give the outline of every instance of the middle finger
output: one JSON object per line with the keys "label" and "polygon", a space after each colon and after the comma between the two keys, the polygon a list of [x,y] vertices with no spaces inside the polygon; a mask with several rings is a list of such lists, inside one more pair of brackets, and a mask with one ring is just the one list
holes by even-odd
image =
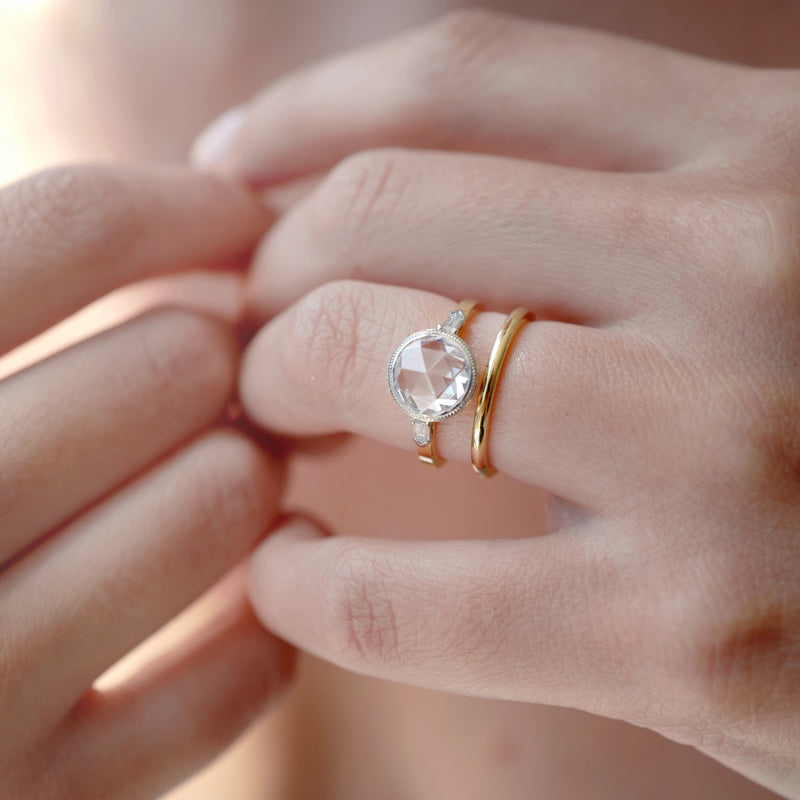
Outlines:
{"label": "middle finger", "polygon": [[626,175],[574,169],[486,155],[389,150],[364,151],[343,161],[311,194],[285,215],[263,242],[257,255],[251,291],[253,306],[268,315],[277,312],[319,284],[336,279],[357,278],[451,294],[456,280],[461,292],[501,307],[527,306],[539,314],[592,322],[608,322],[659,306],[659,287],[680,273],[672,267],[682,260],[664,220],[675,220],[675,207],[660,175]]}

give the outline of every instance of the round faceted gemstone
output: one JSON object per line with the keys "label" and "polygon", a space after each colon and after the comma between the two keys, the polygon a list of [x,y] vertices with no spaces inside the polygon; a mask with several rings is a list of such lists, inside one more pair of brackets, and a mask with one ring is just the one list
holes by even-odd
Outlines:
{"label": "round faceted gemstone", "polygon": [[396,393],[410,412],[426,417],[442,417],[455,410],[467,399],[473,384],[473,363],[464,346],[459,345],[456,338],[433,334],[426,334],[407,342],[398,353],[393,363],[392,376]]}

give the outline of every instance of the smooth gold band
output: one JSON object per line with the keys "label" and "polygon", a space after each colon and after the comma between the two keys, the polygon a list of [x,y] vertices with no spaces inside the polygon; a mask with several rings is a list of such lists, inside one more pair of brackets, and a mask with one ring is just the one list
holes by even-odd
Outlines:
{"label": "smooth gold band", "polygon": [[[438,468],[443,462],[436,449],[436,427],[437,423],[430,423],[430,440],[428,444],[423,445],[417,444],[419,460],[424,463]],[[479,303],[473,300],[465,299],[460,302],[457,307],[464,313],[464,321],[455,333],[461,334],[478,309]]]}
{"label": "smooth gold band", "polygon": [[430,442],[426,445],[417,444],[418,450],[418,457],[421,462],[436,467],[440,466],[443,462],[439,456],[436,447],[436,428],[435,424],[431,424],[430,429]]}
{"label": "smooth gold band", "polygon": [[471,457],[473,469],[478,475],[490,476],[496,473],[490,465],[488,455],[488,426],[495,394],[509,348],[523,324],[534,319],[533,315],[526,308],[517,308],[509,314],[497,336],[491,352],[486,370],[481,379],[477,393],[478,399],[475,413],[472,438]]}

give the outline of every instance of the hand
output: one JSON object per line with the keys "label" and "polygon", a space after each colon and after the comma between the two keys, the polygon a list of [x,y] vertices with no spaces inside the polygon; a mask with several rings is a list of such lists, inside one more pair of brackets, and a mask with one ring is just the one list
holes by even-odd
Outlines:
{"label": "hand", "polygon": [[[264,186],[332,169],[318,187],[284,216],[259,248],[252,286],[254,302],[266,316],[280,312],[257,336],[245,357],[241,389],[249,414],[269,429],[297,436],[350,431],[413,450],[409,421],[391,399],[384,374],[392,351],[407,334],[439,323],[461,297],[476,297],[488,307],[466,333],[483,364],[506,310],[524,304],[540,318],[524,328],[511,353],[492,417],[490,458],[500,470],[552,493],[552,536],[502,541],[410,543],[322,537],[306,523],[295,523],[263,544],[252,563],[251,597],[264,624],[296,645],[358,672],[473,695],[572,706],[649,727],[694,746],[786,796],[800,798],[800,365],[800,220],[799,75],[721,64],[605,35],[472,12],[456,14],[418,32],[287,77],[248,106],[239,129],[201,150],[213,167]],[[464,412],[439,424],[440,452],[448,459],[468,461],[472,415]]]}
{"label": "hand", "polygon": [[[282,466],[234,430],[210,429],[223,410],[235,380],[238,347],[227,325],[210,317],[177,309],[154,311],[89,340],[0,382],[0,715],[0,795],[10,799],[153,798],[205,764],[228,744],[289,678],[291,651],[260,628],[241,589],[227,587],[227,601],[213,626],[117,688],[103,692],[91,688],[98,676],[212,585],[242,559],[271,525],[282,483]],[[126,282],[184,268],[225,263],[245,251],[267,227],[266,213],[241,190],[215,179],[176,170],[86,166],[51,170],[0,191],[0,348],[5,351],[97,297]]]}

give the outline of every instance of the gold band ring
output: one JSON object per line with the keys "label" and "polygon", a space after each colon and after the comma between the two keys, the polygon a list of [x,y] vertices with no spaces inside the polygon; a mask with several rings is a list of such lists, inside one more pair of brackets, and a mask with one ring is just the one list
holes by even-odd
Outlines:
{"label": "gold band ring", "polygon": [[478,397],[473,426],[471,456],[473,469],[478,475],[490,476],[496,473],[490,465],[488,455],[488,426],[495,394],[509,348],[523,324],[534,319],[533,315],[526,308],[517,308],[509,314],[497,336],[491,352],[486,370],[482,377],[478,390]]}

